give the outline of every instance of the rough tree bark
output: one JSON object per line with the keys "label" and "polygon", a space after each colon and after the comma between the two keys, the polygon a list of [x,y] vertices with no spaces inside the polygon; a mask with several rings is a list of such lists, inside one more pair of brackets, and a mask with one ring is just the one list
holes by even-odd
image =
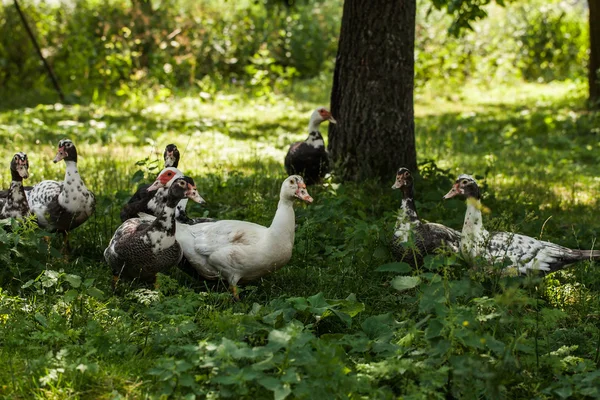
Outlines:
{"label": "rough tree bark", "polygon": [[600,69],[600,0],[588,0],[589,8],[590,47],[589,76],[589,102],[590,106],[596,109],[600,109],[600,76],[598,72]]}
{"label": "rough tree bark", "polygon": [[336,173],[344,180],[359,180],[364,178],[379,177],[389,182],[399,167],[404,166],[412,170],[416,170],[416,156],[414,130],[413,90],[414,86],[414,49],[416,0],[345,0],[331,98],[331,111],[339,124],[329,124],[329,150],[335,164]]}

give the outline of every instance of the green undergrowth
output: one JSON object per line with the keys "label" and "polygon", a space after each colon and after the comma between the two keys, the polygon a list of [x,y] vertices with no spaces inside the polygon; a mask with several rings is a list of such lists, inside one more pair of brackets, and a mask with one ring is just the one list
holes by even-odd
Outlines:
{"label": "green undergrowth", "polygon": [[[315,203],[296,207],[296,238],[293,257],[286,267],[241,289],[241,302],[234,303],[224,282],[202,282],[176,269],[160,276],[156,288],[124,282],[113,291],[110,272],[101,255],[117,225],[119,209],[139,182],[151,180],[161,167],[160,157],[165,144],[175,142],[182,151],[181,168],[194,178],[207,205],[190,205],[190,215],[247,220],[268,225],[275,212],[280,186],[285,176],[282,161],[289,143],[304,137],[309,113],[317,104],[282,97],[273,102],[248,102],[233,94],[218,94],[209,101],[190,95],[133,106],[44,106],[0,112],[0,158],[7,162],[15,151],[26,151],[30,159],[30,185],[44,179],[62,179],[64,165],[51,163],[59,137],[70,137],[78,147],[81,175],[99,199],[95,216],[70,235],[71,254],[61,255],[62,238],[41,232],[28,222],[0,232],[0,397],[19,398],[321,398],[600,398],[600,274],[597,263],[583,262],[547,277],[499,277],[481,268],[470,268],[457,256],[430,256],[419,270],[392,261],[388,246],[401,196],[391,188],[396,171],[384,182],[339,183],[333,175],[324,185],[308,189]],[[584,96],[580,86],[569,84],[491,89],[484,93],[470,88],[445,96],[420,95],[417,99],[417,137],[420,170],[416,178],[417,206],[422,217],[460,229],[465,208],[461,201],[441,202],[457,173],[473,173],[483,187],[487,227],[515,231],[577,248],[592,248],[598,234],[599,116],[580,109]],[[2,172],[3,187],[9,186],[8,168]]]}

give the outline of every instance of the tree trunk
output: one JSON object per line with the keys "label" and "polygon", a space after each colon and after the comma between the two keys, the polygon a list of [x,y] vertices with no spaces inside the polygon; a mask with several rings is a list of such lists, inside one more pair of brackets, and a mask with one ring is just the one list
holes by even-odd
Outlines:
{"label": "tree trunk", "polygon": [[336,173],[344,180],[360,180],[366,178],[378,177],[386,181],[392,180],[398,167],[404,166],[414,171],[416,167],[416,155],[414,129],[413,91],[414,85],[414,48],[416,0],[345,0],[331,98],[331,111],[339,124],[329,124],[329,150],[335,165]]}
{"label": "tree trunk", "polygon": [[589,76],[589,103],[592,108],[596,109],[600,109],[600,75],[598,72],[600,69],[600,0],[588,0],[589,8],[590,47]]}

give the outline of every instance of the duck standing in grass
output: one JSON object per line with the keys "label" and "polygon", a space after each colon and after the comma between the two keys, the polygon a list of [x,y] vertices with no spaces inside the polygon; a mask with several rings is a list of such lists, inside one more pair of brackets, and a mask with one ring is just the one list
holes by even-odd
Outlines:
{"label": "duck standing in grass", "polygon": [[[132,218],[125,221],[116,231],[104,253],[105,260],[112,270],[115,284],[121,276],[133,279],[139,279],[145,282],[154,283],[156,279],[156,274],[176,265],[180,262],[183,253],[180,245],[176,240],[175,234],[176,230],[175,209],[180,200],[186,197],[192,197],[198,194],[184,178],[178,178],[170,183],[165,202],[160,215],[151,222],[137,218]],[[154,191],[163,185],[158,179],[148,190]]]}
{"label": "duck standing in grass", "polygon": [[77,166],[77,150],[73,142],[67,138],[59,141],[57,154],[54,159],[54,163],[64,160],[66,167],[65,179],[61,182],[50,180],[42,181],[33,187],[28,196],[28,201],[30,209],[37,217],[38,224],[46,230],[62,232],[65,236],[65,245],[67,238],[67,233],[84,223],[94,213],[96,203],[94,194],[86,187],[79,173]]}
{"label": "duck standing in grass", "polygon": [[521,274],[525,274],[532,270],[547,273],[554,272],[578,261],[596,259],[600,259],[600,251],[571,249],[549,242],[514,233],[504,232],[489,232],[483,227],[480,197],[480,191],[477,183],[472,176],[464,174],[459,176],[451,189],[443,198],[447,199],[459,196],[467,199],[467,209],[461,235],[460,252],[468,263],[474,264],[483,259],[492,266],[500,266],[504,272],[509,273],[516,270]]}
{"label": "duck standing in grass", "polygon": [[181,245],[187,261],[206,279],[214,279],[223,278],[227,280],[233,293],[234,298],[238,301],[237,284],[252,281],[277,270],[287,264],[291,257],[294,243],[295,225],[294,200],[299,199],[308,203],[314,201],[307,191],[302,177],[294,175],[285,179],[281,187],[279,204],[273,220],[268,228],[254,223],[236,220],[222,220],[194,225],[178,224],[176,234],[177,240]]}
{"label": "duck standing in grass", "polygon": [[30,210],[23,184],[23,180],[29,177],[28,169],[29,169],[28,157],[25,153],[19,152],[14,155],[10,163],[11,177],[11,184],[6,197],[1,199],[0,200],[0,218],[4,219],[9,218],[24,218],[30,214]]}
{"label": "duck standing in grass", "polygon": [[336,121],[328,110],[323,107],[318,107],[312,114],[309,123],[309,135],[307,139],[303,141],[294,143],[290,146],[284,161],[285,170],[289,175],[296,174],[303,176],[306,184],[310,185],[318,183],[330,170],[330,164],[329,155],[325,147],[324,140],[319,130],[319,125],[323,122],[327,120],[335,124]]}
{"label": "duck standing in grass", "polygon": [[[455,253],[459,253],[460,232],[441,224],[424,222],[418,216],[414,200],[414,187],[412,173],[406,168],[402,167],[397,171],[396,180],[391,189],[401,189],[403,196],[401,208],[398,214],[391,245],[392,253],[397,260],[405,262],[414,267],[422,265],[424,256],[428,254],[434,254],[437,250],[448,249]],[[411,241],[415,246],[410,246]]]}

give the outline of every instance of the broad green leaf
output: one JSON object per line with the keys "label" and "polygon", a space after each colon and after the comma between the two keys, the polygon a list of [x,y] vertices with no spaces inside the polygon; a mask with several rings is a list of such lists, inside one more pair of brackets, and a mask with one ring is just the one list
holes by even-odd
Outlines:
{"label": "broad green leaf", "polygon": [[144,172],[140,170],[139,170],[135,172],[131,179],[131,182],[135,184],[136,183],[141,181],[144,177]]}
{"label": "broad green leaf", "polygon": [[420,283],[420,277],[404,276],[400,276],[393,279],[391,283],[392,287],[399,291],[402,291],[414,288]]}
{"label": "broad green leaf", "polygon": [[437,319],[432,319],[434,320],[430,320],[428,326],[425,331],[425,338],[428,339],[432,339],[438,337],[441,333],[444,327],[444,322]]}
{"label": "broad green leaf", "polygon": [[82,282],[82,278],[79,276],[71,274],[67,274],[66,273],[65,278],[73,288],[79,288]]}
{"label": "broad green leaf", "polygon": [[390,333],[393,331],[392,327],[396,322],[393,317],[391,313],[383,314],[369,317],[362,322],[361,327],[366,334],[369,338],[374,339]]}
{"label": "broad green leaf", "polygon": [[47,327],[48,325],[48,323],[46,317],[39,313],[36,313],[34,317],[36,321],[38,321],[43,327]]}
{"label": "broad green leaf", "polygon": [[90,287],[88,288],[87,289],[87,294],[92,297],[97,299],[98,300],[102,300],[104,297],[104,293],[100,290],[95,287]]}
{"label": "broad green leaf", "polygon": [[384,246],[378,246],[373,253],[373,257],[377,260],[382,260],[386,258],[388,256],[389,252],[388,248]]}
{"label": "broad green leaf", "polygon": [[410,272],[412,269],[409,264],[402,262],[393,262],[391,263],[383,264],[376,269],[376,271],[381,272],[394,272],[403,274],[406,273]]}
{"label": "broad green leaf", "polygon": [[79,293],[78,291],[74,289],[69,289],[63,296],[63,298],[65,302],[69,303],[76,299],[78,297]]}
{"label": "broad green leaf", "polygon": [[258,381],[263,387],[274,392],[274,400],[282,400],[286,398],[291,392],[291,390],[288,384],[284,384],[279,380],[273,377],[264,377]]}

